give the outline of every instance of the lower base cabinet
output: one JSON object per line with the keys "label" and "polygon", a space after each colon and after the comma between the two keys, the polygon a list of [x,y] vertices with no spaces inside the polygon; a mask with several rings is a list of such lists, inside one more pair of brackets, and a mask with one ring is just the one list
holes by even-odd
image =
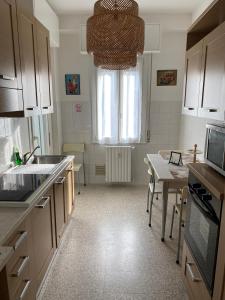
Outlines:
{"label": "lower base cabinet", "polygon": [[39,200],[35,206],[24,220],[10,237],[3,245],[13,247],[14,252],[7,264],[0,273],[0,300],[35,300],[43,279],[56,250],[59,245],[66,225],[73,210],[74,204],[74,180],[72,163],[56,180],[50,189]]}
{"label": "lower base cabinet", "polygon": [[55,214],[55,221],[56,237],[56,241],[57,247],[59,246],[63,233],[65,226],[66,222],[66,218],[65,205],[66,207],[65,198],[65,182],[66,178],[64,175],[64,174],[59,176],[54,184],[54,194]]}
{"label": "lower base cabinet", "polygon": [[210,300],[211,298],[206,287],[199,271],[186,243],[184,242],[183,250],[182,265],[182,271],[185,284],[186,285],[189,296],[189,300],[200,300],[198,299]]}
{"label": "lower base cabinet", "polygon": [[33,266],[33,276],[36,282],[38,288],[41,283],[50,262],[54,254],[56,248],[55,237],[54,214],[54,206],[53,189],[50,189],[40,200],[32,211],[31,215],[32,233],[32,240],[34,261]]}

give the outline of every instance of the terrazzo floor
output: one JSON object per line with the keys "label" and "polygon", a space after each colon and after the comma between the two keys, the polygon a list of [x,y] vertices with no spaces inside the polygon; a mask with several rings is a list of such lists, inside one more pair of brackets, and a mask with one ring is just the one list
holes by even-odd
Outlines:
{"label": "terrazzo floor", "polygon": [[[101,186],[88,186],[82,189],[81,195],[76,198],[76,206],[69,224],[65,232],[61,245],[48,274],[39,296],[37,300],[168,300],[180,300],[187,299],[181,276],[181,267],[175,264],[175,257],[177,241],[177,233],[175,232],[173,240],[168,239],[171,216],[172,204],[174,200],[172,195],[169,200],[166,243],[162,243],[160,239],[161,221],[161,200],[155,200],[153,211],[152,230],[148,226],[148,215],[146,211],[146,187],[128,186]],[[179,222],[176,217],[175,228]]]}

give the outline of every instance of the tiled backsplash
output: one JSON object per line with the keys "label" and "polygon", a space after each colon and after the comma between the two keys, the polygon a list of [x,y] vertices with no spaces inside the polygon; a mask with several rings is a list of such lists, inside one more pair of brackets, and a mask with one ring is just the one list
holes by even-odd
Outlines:
{"label": "tiled backsplash", "polygon": [[1,172],[7,168],[10,163],[12,159],[13,149],[14,146],[17,146],[21,152],[22,153],[28,152],[30,148],[29,143],[29,138],[28,119],[24,118],[0,118],[0,172]]}

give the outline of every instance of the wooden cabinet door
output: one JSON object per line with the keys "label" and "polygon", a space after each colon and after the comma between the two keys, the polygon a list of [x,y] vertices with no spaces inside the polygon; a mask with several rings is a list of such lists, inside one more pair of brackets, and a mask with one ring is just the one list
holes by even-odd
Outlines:
{"label": "wooden cabinet door", "polygon": [[66,177],[64,176],[60,176],[56,181],[54,185],[54,193],[55,209],[55,213],[56,235],[57,247],[59,246],[60,242],[64,229],[66,222],[65,200],[65,188],[64,190],[65,185],[65,181]]}
{"label": "wooden cabinet door", "polygon": [[71,215],[72,211],[73,211],[74,201],[74,185],[73,170],[67,170],[67,173],[65,183],[65,200],[66,216],[67,221]]}
{"label": "wooden cabinet door", "polygon": [[186,70],[184,86],[184,92],[183,109],[183,113],[196,116],[198,112],[199,101],[201,92],[201,84],[202,68],[203,46],[203,42],[201,41],[192,48],[186,52]]}
{"label": "wooden cabinet door", "polygon": [[21,76],[19,54],[18,35],[16,11],[15,0],[0,0],[0,23],[1,21],[0,31],[0,87],[10,88],[17,89],[21,89]]}
{"label": "wooden cabinet door", "polygon": [[54,206],[53,193],[51,189],[44,197],[42,197],[35,207],[32,212],[32,236],[33,248],[35,263],[35,276],[37,283],[37,287],[39,286],[44,276],[55,250],[55,238],[54,215]]}
{"label": "wooden cabinet door", "polygon": [[203,117],[216,119],[219,120],[224,120],[225,102],[225,23],[223,23],[205,38],[204,39],[203,50],[204,48],[204,59],[205,63],[204,67],[203,86],[203,90],[200,108],[199,115]]}
{"label": "wooden cabinet door", "polygon": [[41,105],[42,113],[52,113],[53,111],[52,94],[52,84],[51,71],[50,52],[49,31],[39,22],[36,19],[37,41],[37,45],[38,63],[39,81],[40,101],[39,101]]}
{"label": "wooden cabinet door", "polygon": [[190,300],[197,300],[202,299],[207,300],[211,300],[211,296],[210,296],[208,291],[195,262],[185,242],[184,243],[183,249],[182,264],[182,271],[184,280]]}
{"label": "wooden cabinet door", "polygon": [[37,57],[36,53],[37,45],[36,38],[35,19],[24,11],[25,10],[18,8],[18,20],[19,38],[20,52],[21,62],[22,80],[23,94],[24,108],[24,112],[25,116],[30,116],[39,113],[39,106],[38,99],[40,98],[38,94],[39,90],[37,84],[38,77],[37,68]]}

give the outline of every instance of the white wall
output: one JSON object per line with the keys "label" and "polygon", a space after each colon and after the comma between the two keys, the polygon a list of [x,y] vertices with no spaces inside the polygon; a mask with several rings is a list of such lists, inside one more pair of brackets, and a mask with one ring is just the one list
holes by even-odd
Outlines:
{"label": "white wall", "polygon": [[196,8],[193,12],[192,15],[192,22],[194,23],[203,12],[210,6],[213,1],[214,3],[214,0],[204,0],[206,1],[202,1],[204,2],[202,3],[197,7]]}
{"label": "white wall", "polygon": [[34,12],[35,17],[50,31],[50,41],[51,47],[59,47],[59,22],[58,17],[50,6],[46,0],[33,0]]}
{"label": "white wall", "polygon": [[[143,163],[143,159],[146,153],[155,153],[160,149],[173,149],[178,147],[179,130],[181,105],[184,73],[184,60],[186,40],[186,30],[189,26],[191,22],[191,16],[187,15],[153,15],[149,16],[144,16],[145,20],[152,23],[159,22],[161,25],[162,34],[161,53],[153,55],[152,75],[151,136],[151,142],[147,144],[137,145],[133,153],[132,165],[134,181],[136,183],[144,183],[146,178],[146,171]],[[97,145],[91,144],[91,112],[89,88],[89,61],[88,56],[80,54],[80,43],[79,28],[80,24],[85,22],[86,17],[66,16],[60,18],[60,31],[59,66],[59,83],[62,112],[62,126],[63,142],[68,143],[85,142],[87,146],[87,153],[86,157],[88,180],[93,183],[104,182],[104,178],[95,176],[94,172],[95,168],[95,164],[104,164],[105,157],[104,148]],[[178,82],[176,87],[156,87],[156,71],[162,69],[178,69]],[[81,96],[66,96],[65,89],[64,77],[66,73],[76,73],[81,75]],[[76,113],[74,107],[76,103],[82,104],[82,113]]]}
{"label": "white wall", "polygon": [[12,160],[13,150],[14,146],[18,147],[20,151],[24,154],[26,152],[30,151],[29,136],[28,123],[28,119],[26,118],[17,118],[19,119],[13,118],[0,118],[0,173],[8,167]]}

